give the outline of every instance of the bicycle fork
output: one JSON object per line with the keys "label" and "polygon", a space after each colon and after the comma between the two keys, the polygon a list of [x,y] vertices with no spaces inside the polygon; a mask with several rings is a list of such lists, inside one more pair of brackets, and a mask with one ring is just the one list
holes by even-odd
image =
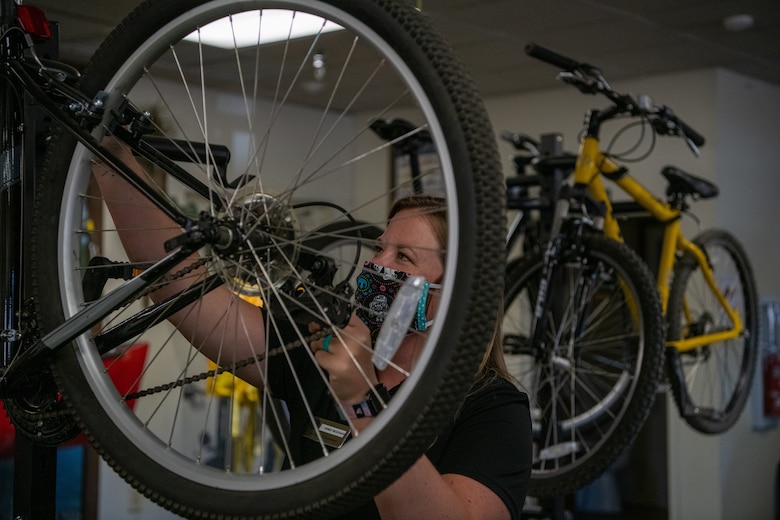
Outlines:
{"label": "bicycle fork", "polygon": [[[599,204],[588,197],[585,185],[570,186],[566,185],[561,187],[551,228],[551,233],[545,250],[544,261],[537,298],[535,303],[532,330],[532,344],[544,352],[548,349],[544,341],[544,331],[546,327],[547,314],[553,304],[548,296],[552,279],[558,267],[564,249],[581,247],[583,234],[586,229],[601,230],[600,226],[603,222],[603,209]],[[580,213],[577,217],[570,216],[570,211],[573,204],[581,208]]]}
{"label": "bicycle fork", "polygon": [[[591,288],[589,278],[577,276],[573,279],[567,271],[570,251],[584,251],[584,234],[591,229],[597,229],[597,225],[583,210],[583,215],[570,215],[570,209],[582,203],[571,187],[565,186],[558,200],[550,237],[545,252],[531,331],[531,343],[547,380],[543,385],[550,394],[547,420],[552,430],[548,433],[555,441],[538,453],[538,461],[553,461],[579,452],[582,447],[575,433],[579,426],[593,419],[587,415],[576,417],[572,414],[576,408],[574,387],[578,365],[574,340],[583,333],[585,304],[590,298]],[[560,402],[557,393],[564,385],[568,386],[568,396],[565,402]]]}

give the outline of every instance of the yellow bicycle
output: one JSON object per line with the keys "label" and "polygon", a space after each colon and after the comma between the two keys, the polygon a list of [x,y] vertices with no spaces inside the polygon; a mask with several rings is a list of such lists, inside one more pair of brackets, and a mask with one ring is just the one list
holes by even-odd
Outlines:
{"label": "yellow bicycle", "polygon": [[[563,69],[558,78],[586,93],[604,95],[611,102],[606,108],[590,110],[586,116],[576,166],[570,184],[561,189],[547,250],[529,255],[508,269],[505,299],[504,342],[510,369],[532,396],[536,447],[531,496],[567,495],[596,477],[632,442],[650,412],[664,368],[681,417],[695,430],[710,434],[725,432],[737,421],[749,395],[757,354],[757,293],[749,259],[738,241],[725,230],[708,229],[690,241],[681,230],[681,217],[689,208],[689,200],[712,198],[719,193],[715,184],[670,166],[661,171],[668,182],[665,201],[661,201],[629,175],[628,169],[600,147],[601,125],[620,117],[652,129],[644,135],[669,135],[683,138],[695,152],[705,139],[664,106],[656,106],[648,96],[633,97],[613,90],[597,68],[532,44],[525,49],[529,55]],[[604,177],[616,184],[632,199],[630,205],[663,227],[657,273],[652,274],[646,261],[623,242],[619,217],[605,189]]]}

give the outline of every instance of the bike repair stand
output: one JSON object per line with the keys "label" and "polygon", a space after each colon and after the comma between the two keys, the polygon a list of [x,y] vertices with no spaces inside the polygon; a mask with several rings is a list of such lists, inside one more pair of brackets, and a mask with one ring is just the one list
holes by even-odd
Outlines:
{"label": "bike repair stand", "polygon": [[57,448],[39,444],[22,435],[15,435],[13,515],[13,520],[50,520],[55,518]]}
{"label": "bike repair stand", "polygon": [[[13,520],[51,520],[55,518],[56,506],[56,485],[57,447],[35,442],[23,434],[15,433],[13,495]],[[24,106],[26,126],[24,130],[27,134],[24,138],[38,139],[47,132],[42,111],[37,107]],[[41,44],[36,44],[36,50],[39,55],[52,59],[57,59],[59,55],[58,38],[58,24],[51,21],[52,39]],[[39,167],[43,160],[43,150],[39,150],[39,157],[24,157],[24,162]],[[23,101],[27,106],[27,99]]]}

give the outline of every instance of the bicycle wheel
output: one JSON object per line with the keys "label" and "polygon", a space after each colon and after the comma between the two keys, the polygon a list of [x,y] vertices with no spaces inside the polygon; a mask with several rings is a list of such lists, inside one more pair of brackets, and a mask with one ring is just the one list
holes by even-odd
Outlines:
{"label": "bicycle wheel", "polygon": [[[533,468],[529,495],[539,497],[567,495],[594,479],[612,463],[624,448],[632,442],[646,419],[655,398],[662,365],[663,321],[658,295],[651,275],[639,257],[624,244],[595,235],[587,237],[579,250],[565,247],[556,259],[548,285],[543,325],[537,325],[534,311],[544,271],[544,253],[538,253],[512,263],[507,277],[503,325],[504,349],[510,371],[527,391],[531,399],[535,443]],[[543,326],[542,342],[533,342],[535,326]]]}
{"label": "bicycle wheel", "polygon": [[[503,264],[503,185],[495,141],[480,96],[433,26],[411,5],[387,1],[315,0],[152,0],[139,7],[108,38],[89,64],[80,88],[90,96],[101,90],[108,92],[104,120],[92,133],[99,140],[126,99],[141,112],[149,111],[156,133],[188,158],[173,175],[171,165],[148,171],[151,178],[165,177],[154,187],[175,211],[227,223],[230,215],[249,215],[252,221],[240,230],[260,229],[250,237],[266,244],[261,253],[239,257],[213,247],[202,252],[196,271],[177,270],[170,279],[192,283],[183,298],[231,288],[226,314],[246,298],[260,304],[267,334],[288,346],[270,352],[268,358],[295,375],[299,359],[309,381],[314,368],[309,349],[288,343],[290,329],[299,344],[309,341],[307,326],[291,321],[292,306],[276,296],[290,284],[309,284],[310,273],[301,265],[324,226],[343,218],[345,211],[371,227],[383,227],[389,203],[412,184],[401,175],[388,187],[388,146],[369,130],[372,119],[403,117],[431,135],[437,153],[438,167],[422,173],[447,201],[448,234],[442,300],[419,361],[381,415],[361,434],[333,451],[315,434],[319,458],[299,463],[285,440],[285,413],[268,404],[271,390],[264,385],[254,396],[237,382],[208,376],[208,361],[168,323],[159,305],[144,295],[113,313],[56,353],[54,368],[64,395],[93,443],[111,466],[146,496],[182,516],[232,518],[329,517],[361,504],[402,473],[429,445],[466,392],[489,338],[498,307]],[[54,142],[38,193],[35,228],[37,296],[42,330],[51,330],[86,305],[82,277],[98,271],[87,263],[97,250],[111,262],[128,261],[116,231],[102,212],[101,196],[90,188],[92,153],[63,134]],[[215,20],[237,23],[246,11],[253,18],[296,12],[295,21],[307,13],[334,24],[336,30],[240,48],[220,49],[182,39]],[[104,365],[115,367],[136,344],[147,349],[143,366],[133,373],[122,367],[126,385],[111,378]],[[206,151],[225,144],[231,152],[226,172],[213,173],[216,156],[193,153],[205,145]],[[329,73],[321,80],[311,77],[314,53],[326,55]],[[372,74],[355,78],[352,64],[374,62]],[[240,365],[227,352],[215,362],[229,370]],[[333,323],[322,304],[313,309],[319,322]],[[241,325],[233,321],[214,328],[215,337]],[[111,279],[102,290],[103,298],[116,292],[117,283]],[[325,286],[321,294],[335,298],[349,298]],[[293,398],[309,405],[309,395],[301,388]],[[369,93],[381,93],[389,101],[377,106]],[[276,435],[270,449],[264,433],[269,430]],[[122,265],[103,263],[101,269],[121,270]],[[200,313],[197,301],[188,308]]]}
{"label": "bicycle wheel", "polygon": [[[732,235],[722,230],[707,230],[693,240],[704,252],[712,269],[715,283],[730,305],[738,314],[744,326],[743,334],[737,338],[706,345],[690,351],[675,353],[673,360],[675,367],[669,375],[674,396],[682,417],[695,430],[708,434],[722,433],[731,428],[738,419],[750,394],[758,352],[758,313],[757,292],[751,266],[744,249]],[[677,340],[721,330],[728,330],[734,325],[709,287],[693,255],[686,255],[677,263],[670,293],[667,315],[669,325],[668,340]]]}

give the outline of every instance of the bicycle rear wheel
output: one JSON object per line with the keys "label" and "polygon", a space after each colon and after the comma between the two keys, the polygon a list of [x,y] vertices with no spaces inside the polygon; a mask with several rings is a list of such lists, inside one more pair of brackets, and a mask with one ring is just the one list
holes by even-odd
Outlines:
{"label": "bicycle rear wheel", "polygon": [[[240,230],[258,228],[265,248],[243,258],[214,248],[200,252],[204,263],[195,270],[170,273],[177,283],[184,280],[196,291],[230,291],[225,314],[248,299],[264,306],[265,331],[286,344],[288,331],[303,345],[270,353],[288,371],[314,371],[306,326],[289,322],[293,309],[275,295],[289,283],[310,283],[301,259],[343,239],[343,230],[321,232],[348,213],[365,224],[362,233],[383,226],[390,200],[411,189],[412,182],[399,172],[388,187],[388,146],[369,130],[372,119],[403,117],[431,135],[438,157],[438,168],[423,172],[422,184],[447,199],[448,239],[441,304],[419,361],[385,410],[364,433],[331,451],[319,435],[312,441],[321,456],[300,463],[285,441],[285,414],[272,404],[269,387],[255,392],[229,377],[205,377],[209,362],[165,320],[159,306],[144,296],[114,312],[55,354],[54,369],[64,394],[92,442],[112,467],[147,497],[183,516],[233,518],[328,517],[358,506],[402,473],[429,445],[464,395],[490,336],[498,307],[503,259],[503,185],[494,137],[478,93],[440,36],[423,15],[404,2],[340,0],[150,0],[138,8],[108,38],[89,64],[81,89],[90,96],[101,90],[108,92],[104,120],[92,134],[99,140],[124,100],[151,114],[155,132],[189,159],[174,176],[170,167],[148,166],[148,175],[180,215],[203,213],[219,222],[229,222],[229,216],[250,214],[254,221]],[[54,142],[38,193],[34,234],[36,291],[42,330],[49,331],[87,305],[82,277],[95,271],[87,262],[98,252],[112,262],[129,260],[104,210],[100,194],[90,186],[92,154],[65,134]],[[237,48],[231,36],[226,50],[183,39],[219,19],[227,24],[224,34],[248,11],[250,18],[296,13],[284,26],[282,41]],[[308,37],[286,38],[304,14],[316,15],[318,27],[337,29]],[[216,157],[192,152],[201,146],[227,145],[231,158],[223,175],[214,166]],[[324,79],[311,76],[313,54],[324,54],[328,69]],[[216,338],[243,325],[225,320],[212,331]],[[227,347],[216,363],[229,369],[239,366]],[[140,345],[147,350],[141,364],[123,363]],[[352,65],[369,61],[371,73],[357,78]],[[318,306],[314,319],[331,324],[326,308]],[[110,295],[119,283],[110,279],[101,294]],[[294,399],[313,406],[302,387]],[[377,106],[369,93],[381,93],[385,102]],[[325,287],[325,296],[350,299]],[[124,376],[124,384],[111,375],[118,369]],[[320,424],[310,415],[313,431]],[[204,310],[195,302],[191,312]]]}
{"label": "bicycle rear wheel", "polygon": [[[672,353],[673,366],[669,375],[674,396],[682,417],[691,427],[702,433],[715,434],[727,431],[738,419],[750,394],[758,352],[758,304],[754,276],[747,256],[739,242],[730,233],[720,230],[707,230],[693,240],[704,252],[712,269],[715,283],[731,307],[738,313],[744,328],[742,335],[737,338],[706,345],[690,351]],[[698,264],[692,256],[687,255],[677,263],[670,293],[667,316],[669,325],[668,339],[672,341],[731,329],[733,324],[707,283]]]}
{"label": "bicycle rear wheel", "polygon": [[[547,288],[543,319],[535,320],[534,315],[545,266],[545,254],[538,253],[514,262],[508,271],[503,324],[504,349],[509,370],[530,395],[535,444],[534,459],[529,495],[537,497],[562,496],[572,493],[601,474],[635,438],[646,418],[654,401],[662,368],[663,322],[659,299],[652,276],[639,257],[625,245],[598,235],[586,237],[581,249],[565,247],[555,260]],[[533,339],[535,326],[542,327],[541,342],[535,343]]]}

